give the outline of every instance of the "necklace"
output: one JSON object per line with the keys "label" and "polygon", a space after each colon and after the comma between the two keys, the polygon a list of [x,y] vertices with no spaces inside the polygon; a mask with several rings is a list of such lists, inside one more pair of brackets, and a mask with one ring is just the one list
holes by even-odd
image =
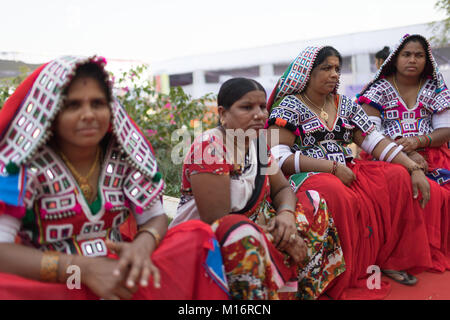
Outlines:
{"label": "necklace", "polygon": [[[393,81],[394,86],[398,93],[402,98],[404,101],[402,94],[401,94],[399,89],[398,88],[396,81],[396,77],[394,74]],[[420,79],[418,89],[416,95],[416,100],[418,96],[421,88],[422,80],[423,79]]]}
{"label": "necklace", "polygon": [[329,116],[327,112],[324,109],[325,106],[327,101],[327,96],[325,99],[323,106],[320,108],[315,105],[308,97],[305,92],[303,95],[316,109],[320,109],[321,110],[319,116],[326,121],[328,121]]}
{"label": "necklace", "polygon": [[91,199],[94,193],[93,189],[89,183],[89,178],[91,177],[95,170],[99,161],[100,152],[100,148],[97,148],[95,159],[87,175],[86,176],[82,176],[75,168],[65,155],[61,152],[59,153],[61,157],[71,172],[74,176],[79,185],[82,192],[86,200],[90,201],[93,199]]}

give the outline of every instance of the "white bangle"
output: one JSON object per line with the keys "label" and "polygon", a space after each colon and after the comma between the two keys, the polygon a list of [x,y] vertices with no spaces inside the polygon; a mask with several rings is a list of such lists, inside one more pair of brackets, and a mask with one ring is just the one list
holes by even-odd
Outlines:
{"label": "white bangle", "polygon": [[301,172],[300,169],[300,157],[301,153],[300,151],[296,151],[294,154],[295,166],[295,171],[296,173],[300,173]]}
{"label": "white bangle", "polygon": [[390,150],[396,146],[396,144],[392,142],[386,146],[380,155],[379,159],[380,161],[384,161],[384,159],[386,155]]}
{"label": "white bangle", "polygon": [[279,160],[278,163],[280,168],[282,168],[283,165],[286,160],[291,154],[287,154],[283,155]]}
{"label": "white bangle", "polygon": [[395,157],[403,148],[403,145],[399,145],[392,153],[386,161],[390,163]]}
{"label": "white bangle", "polygon": [[377,131],[373,131],[373,132],[366,136],[361,145],[361,148],[366,152],[371,155],[376,146],[380,141],[384,139],[384,137],[381,133]]}

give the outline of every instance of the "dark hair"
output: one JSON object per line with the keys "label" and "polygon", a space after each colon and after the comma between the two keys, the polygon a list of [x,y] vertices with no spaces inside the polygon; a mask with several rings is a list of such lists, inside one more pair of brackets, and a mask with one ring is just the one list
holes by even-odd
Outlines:
{"label": "dark hair", "polygon": [[66,96],[71,85],[74,81],[80,78],[91,78],[97,81],[100,87],[104,93],[107,99],[110,104],[112,95],[112,90],[108,80],[109,76],[105,70],[95,62],[88,62],[81,65],[76,68],[75,75],[68,85],[63,89],[63,95]]}
{"label": "dark hair", "polygon": [[428,45],[426,40],[423,36],[419,35],[410,36],[406,41],[405,40],[402,44],[397,50],[395,55],[386,67],[384,71],[384,76],[388,76],[396,72],[396,67],[395,67],[397,60],[399,54],[403,49],[409,42],[419,42],[422,46],[425,52],[426,56],[426,63],[422,74],[432,76],[433,74],[433,67],[431,62],[431,58],[429,54]]}
{"label": "dark hair", "polygon": [[247,93],[255,90],[262,91],[266,94],[264,87],[258,82],[252,79],[244,78],[233,78],[224,82],[221,86],[219,91],[217,100],[218,106],[223,106],[226,110],[230,109],[233,104]]}
{"label": "dark hair", "polygon": [[339,64],[342,65],[342,57],[338,51],[334,48],[330,46],[325,46],[319,51],[315,61],[313,65],[312,70],[325,61],[328,57],[333,56],[337,57],[339,60]]}
{"label": "dark hair", "polygon": [[390,48],[387,46],[386,45],[383,49],[375,53],[375,58],[377,59],[386,60],[387,58],[390,54]]}

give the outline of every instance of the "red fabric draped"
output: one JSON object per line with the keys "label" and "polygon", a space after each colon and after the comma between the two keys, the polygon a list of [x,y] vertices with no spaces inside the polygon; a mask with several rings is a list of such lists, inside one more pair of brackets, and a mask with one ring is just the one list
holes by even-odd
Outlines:
{"label": "red fabric draped", "polygon": [[297,278],[295,265],[289,267],[284,264],[284,257],[282,253],[268,240],[264,232],[261,227],[249,220],[246,216],[239,214],[231,214],[221,218],[220,223],[215,233],[218,240],[221,245],[226,239],[226,237],[229,231],[236,227],[239,223],[245,223],[250,224],[261,233],[268,247],[273,262],[276,266],[282,277],[285,281],[288,281]]}
{"label": "red fabric draped", "polygon": [[[156,289],[151,286],[139,289],[132,299],[160,300],[164,299],[179,300],[214,299],[221,300],[228,299],[227,295],[206,273],[204,265],[208,251],[212,246],[211,239],[215,236],[209,226],[197,220],[193,220],[179,225],[169,230],[160,245],[152,255],[152,260],[159,269],[161,274],[161,289]],[[92,299],[99,299],[89,289],[84,286],[80,289],[69,290],[64,284],[45,283],[27,279],[10,274],[0,273],[0,299],[48,299],[52,300],[69,299],[73,300]]]}
{"label": "red fabric draped", "polygon": [[442,168],[450,170],[450,150],[445,143],[441,147],[431,148],[427,148],[422,151],[418,151],[425,159],[427,161],[429,168],[429,172],[438,168]]}
{"label": "red fabric draped", "polygon": [[[376,161],[362,161],[356,160],[354,164],[348,164],[357,177],[350,187],[346,187],[337,177],[326,173],[314,175],[304,182],[298,192],[310,189],[316,190],[324,196],[335,222],[341,242],[347,267],[346,271],[332,283],[327,291],[328,296],[337,299],[382,299],[388,294],[390,289],[387,282],[381,282],[381,289],[369,290],[366,283],[368,275],[367,268],[372,265],[376,265],[383,269],[406,270],[416,273],[428,269],[441,270],[448,267],[448,218],[445,212],[449,212],[448,197],[436,183],[430,181],[432,198],[423,211],[420,207],[419,201],[412,198],[412,189],[410,177],[406,170],[399,165]],[[436,247],[430,249],[430,244]]]}

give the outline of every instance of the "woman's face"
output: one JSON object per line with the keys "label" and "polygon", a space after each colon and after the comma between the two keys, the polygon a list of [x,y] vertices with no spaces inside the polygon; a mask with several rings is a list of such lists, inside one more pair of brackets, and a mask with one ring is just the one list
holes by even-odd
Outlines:
{"label": "woman's face", "polygon": [[249,129],[253,129],[257,131],[264,128],[265,122],[268,116],[268,112],[266,106],[266,96],[264,91],[254,90],[247,93],[238,100],[234,102],[228,110],[221,106],[218,107],[221,120],[225,129],[241,129],[245,131]]}
{"label": "woman's face", "polygon": [[308,88],[322,94],[328,94],[334,91],[335,88],[339,81],[340,73],[340,67],[339,58],[335,56],[328,56],[324,61],[324,62],[314,68],[311,74],[307,87]]}
{"label": "woman's face", "polygon": [[58,143],[63,147],[93,147],[98,145],[109,129],[111,113],[105,93],[101,88],[97,80],[89,77],[82,77],[75,80],[70,84],[64,106],[57,116],[54,129]]}
{"label": "woman's face", "polygon": [[375,58],[375,65],[377,69],[380,69],[382,65],[384,62],[384,60],[383,59]]}
{"label": "woman's face", "polygon": [[395,66],[398,73],[404,76],[411,77],[416,77],[421,75],[425,67],[427,57],[424,49],[422,45],[419,41],[409,41],[398,54]]}

